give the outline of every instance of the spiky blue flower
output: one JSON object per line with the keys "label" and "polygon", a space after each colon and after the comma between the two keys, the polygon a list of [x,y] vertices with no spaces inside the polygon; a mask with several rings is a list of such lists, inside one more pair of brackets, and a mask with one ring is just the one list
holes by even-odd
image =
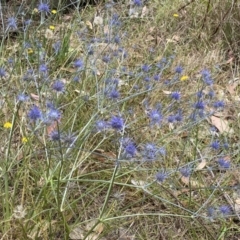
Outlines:
{"label": "spiky blue flower", "polygon": [[175,72],[179,74],[181,74],[183,71],[183,67],[179,65],[175,68]]}
{"label": "spiky blue flower", "polygon": [[180,173],[183,175],[181,176],[188,177],[190,176],[192,171],[190,167],[184,167],[180,169]]}
{"label": "spiky blue flower", "polygon": [[52,89],[58,92],[63,92],[64,90],[64,86],[65,86],[63,82],[64,81],[58,80],[54,82],[52,86]]}
{"label": "spiky blue flower", "polygon": [[166,172],[160,171],[162,172],[158,172],[155,177],[156,177],[156,180],[161,183],[164,182],[167,177],[168,176]]}
{"label": "spiky blue flower", "polygon": [[143,147],[142,156],[145,161],[151,161],[156,160],[158,156],[165,156],[166,152],[165,148],[156,146],[155,144],[151,143],[146,143]]}
{"label": "spiky blue flower", "polygon": [[116,130],[122,130],[124,126],[124,122],[123,118],[122,118],[119,116],[113,116],[110,120],[110,121],[109,123],[112,128]]}
{"label": "spiky blue flower", "polygon": [[7,29],[11,29],[16,30],[17,29],[17,25],[16,18],[14,17],[9,17],[7,20]]}
{"label": "spiky blue flower", "polygon": [[48,68],[46,64],[41,64],[39,67],[39,72],[47,74],[46,73],[48,72]]}
{"label": "spiky blue flower", "polygon": [[50,9],[49,4],[45,3],[43,3],[41,2],[38,6],[38,11],[41,12],[46,13],[50,13]]}
{"label": "spiky blue flower", "polygon": [[127,158],[128,159],[132,158],[136,155],[137,149],[135,143],[129,138],[124,138],[121,140],[123,151],[123,156]]}
{"label": "spiky blue flower", "polygon": [[220,146],[220,143],[217,141],[213,141],[210,145],[211,148],[215,150],[219,150]]}
{"label": "spiky blue flower", "polygon": [[156,109],[154,109],[150,111],[148,115],[150,119],[150,124],[153,125],[159,124],[161,123],[163,119],[162,114]]}
{"label": "spiky blue flower", "polygon": [[149,72],[151,68],[151,66],[150,65],[144,64],[144,66],[143,64],[141,68],[143,72]]}
{"label": "spiky blue flower", "polygon": [[83,60],[79,59],[76,59],[73,63],[73,65],[74,67],[82,70],[84,68],[84,64]]}
{"label": "spiky blue flower", "polygon": [[60,141],[61,140],[61,136],[59,131],[52,131],[49,135],[50,140],[55,141]]}
{"label": "spiky blue flower", "polygon": [[221,159],[217,159],[219,160],[217,161],[220,167],[224,169],[229,169],[231,164],[230,165],[230,161],[225,160],[224,158],[219,158]]}
{"label": "spiky blue flower", "polygon": [[2,67],[0,67],[0,78],[2,78],[6,76],[6,72],[4,68]]}
{"label": "spiky blue flower", "polygon": [[223,216],[227,216],[231,214],[232,210],[230,206],[226,205],[223,205],[219,207],[219,211]]}
{"label": "spiky blue flower", "polygon": [[139,7],[143,4],[142,1],[143,0],[133,0],[133,5],[135,5]]}
{"label": "spiky blue flower", "polygon": [[40,109],[35,105],[29,110],[28,115],[29,118],[31,119],[29,120],[36,121],[42,117],[42,113]]}
{"label": "spiky blue flower", "polygon": [[177,101],[180,100],[181,96],[180,92],[172,92],[171,94],[171,98]]}
{"label": "spiky blue flower", "polygon": [[194,107],[199,110],[204,110],[205,106],[205,103],[202,101],[200,100],[194,104]]}
{"label": "spiky blue flower", "polygon": [[217,101],[213,103],[213,107],[217,109],[220,108],[224,108],[225,104],[224,101],[218,100],[220,101]]}
{"label": "spiky blue flower", "polygon": [[107,122],[103,120],[98,120],[95,125],[97,131],[100,132],[105,131],[108,127],[109,126]]}
{"label": "spiky blue flower", "polygon": [[29,96],[25,95],[27,94],[22,93],[17,96],[17,100],[20,102],[24,102],[28,100],[29,98]]}

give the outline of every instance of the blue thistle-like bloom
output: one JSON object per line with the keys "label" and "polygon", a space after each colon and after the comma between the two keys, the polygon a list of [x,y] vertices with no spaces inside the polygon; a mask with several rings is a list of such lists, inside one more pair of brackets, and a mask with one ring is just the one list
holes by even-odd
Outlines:
{"label": "blue thistle-like bloom", "polygon": [[211,98],[211,99],[215,96],[215,92],[212,90],[211,89],[208,93],[209,98]]}
{"label": "blue thistle-like bloom", "polygon": [[175,72],[178,74],[181,74],[183,71],[183,67],[182,66],[178,66],[175,68]]}
{"label": "blue thistle-like bloom", "polygon": [[167,119],[168,122],[171,123],[175,122],[175,116],[173,115],[169,115]]}
{"label": "blue thistle-like bloom", "polygon": [[58,92],[63,92],[64,90],[64,86],[65,86],[63,82],[60,80],[58,80],[54,82],[52,86],[52,89]]}
{"label": "blue thistle-like bloom", "polygon": [[161,156],[165,156],[166,152],[166,150],[165,149],[161,147],[157,147],[156,145],[151,143],[148,143],[144,145],[144,148],[142,152],[143,159],[147,161],[152,161],[156,159],[157,157],[161,155]]}
{"label": "blue thistle-like bloom", "polygon": [[224,108],[225,104],[224,101],[217,101],[213,103],[213,107],[217,109],[220,108]]}
{"label": "blue thistle-like bloom", "polygon": [[102,57],[102,61],[105,63],[109,63],[111,59],[109,55],[106,55]]}
{"label": "blue thistle-like bloom", "polygon": [[202,98],[204,96],[204,92],[201,90],[197,92],[196,91],[196,95],[198,98]]}
{"label": "blue thistle-like bloom", "polygon": [[84,64],[83,60],[79,59],[78,59],[74,61],[73,64],[74,67],[82,70],[84,68]]}
{"label": "blue thistle-like bloom", "polygon": [[46,64],[41,64],[39,67],[39,72],[46,74],[48,72],[48,68]]}
{"label": "blue thistle-like bloom", "polygon": [[120,44],[121,40],[122,39],[118,36],[120,35],[118,35],[114,37],[114,43],[119,44]]}
{"label": "blue thistle-like bloom", "polygon": [[23,93],[19,94],[17,97],[17,101],[22,102],[26,102],[29,98],[30,97]]}
{"label": "blue thistle-like bloom", "polygon": [[153,76],[153,78],[155,81],[159,81],[161,77],[161,75],[159,74],[157,74]]}
{"label": "blue thistle-like bloom", "polygon": [[212,149],[217,150],[220,148],[220,143],[217,141],[215,141],[211,143],[210,146]]}
{"label": "blue thistle-like bloom", "polygon": [[34,121],[38,121],[36,120],[41,119],[42,115],[42,113],[40,109],[35,105],[29,110],[28,114],[28,118],[29,116],[30,120]]}
{"label": "blue thistle-like bloom", "polygon": [[180,100],[181,96],[180,92],[172,92],[170,96],[171,96],[171,98],[177,101]]}
{"label": "blue thistle-like bloom", "polygon": [[149,76],[145,76],[144,79],[145,82],[150,82],[151,78]]}
{"label": "blue thistle-like bloom", "polygon": [[120,94],[118,90],[114,89],[112,89],[108,95],[109,98],[114,99],[118,99],[120,96]]}
{"label": "blue thistle-like bloom", "polygon": [[124,122],[123,118],[122,118],[118,116],[114,116],[110,119],[110,123],[109,123],[112,128],[116,130],[122,130],[124,126]]}
{"label": "blue thistle-like bloom", "polygon": [[96,129],[98,132],[105,131],[109,126],[107,122],[103,120],[98,120],[95,125]]}
{"label": "blue thistle-like bloom", "polygon": [[60,111],[54,108],[51,108],[47,113],[46,115],[48,120],[53,121],[58,121],[60,119],[61,115]]}
{"label": "blue thistle-like bloom", "polygon": [[7,20],[7,29],[12,29],[16,30],[17,29],[17,25],[16,18],[14,17],[9,17]]}
{"label": "blue thistle-like bloom", "polygon": [[208,85],[212,85],[213,83],[213,79],[211,77],[211,72],[210,74],[209,70],[205,69],[201,71],[201,74],[204,82]]}
{"label": "blue thistle-like bloom", "polygon": [[230,161],[228,161],[222,158],[219,158],[221,159],[217,159],[219,160],[217,161],[220,167],[224,169],[229,169],[231,164],[230,165]]}
{"label": "blue thistle-like bloom", "polygon": [[46,13],[50,13],[50,8],[49,4],[45,3],[40,3],[38,6],[38,11],[41,12]]}
{"label": "blue thistle-like bloom", "polygon": [[143,64],[141,68],[143,72],[149,72],[151,70],[151,66],[147,65],[148,64],[144,64],[144,66]]}
{"label": "blue thistle-like bloom", "polygon": [[182,110],[178,110],[178,111],[175,115],[175,121],[180,122],[181,122],[183,118],[182,114]]}
{"label": "blue thistle-like bloom", "polygon": [[231,214],[232,212],[232,210],[230,206],[226,205],[223,205],[219,207],[219,211],[223,216],[227,216]]}
{"label": "blue thistle-like bloom", "polygon": [[192,172],[190,167],[184,167],[180,169],[180,173],[183,175],[181,176],[188,177],[191,175],[191,171]]}
{"label": "blue thistle-like bloom", "polygon": [[162,171],[160,172],[158,172],[155,177],[156,177],[156,180],[161,183],[164,182],[168,175],[166,175],[168,174]]}
{"label": "blue thistle-like bloom", "polygon": [[154,109],[150,111],[148,115],[150,119],[150,123],[151,125],[160,124],[163,119],[162,115],[161,114],[158,110]]}
{"label": "blue thistle-like bloom", "polygon": [[128,159],[133,158],[136,154],[137,150],[135,145],[133,141],[131,139],[127,138],[124,138],[120,141],[122,142],[123,152],[123,156],[127,158]]}
{"label": "blue thistle-like bloom", "polygon": [[133,0],[132,4],[133,2],[133,6],[134,5],[139,7],[143,4],[142,1],[143,0]]}
{"label": "blue thistle-like bloom", "polygon": [[52,131],[49,135],[50,140],[55,141],[60,141],[61,140],[61,136],[59,131]]}
{"label": "blue thistle-like bloom", "polygon": [[0,67],[0,77],[2,78],[6,76],[6,72],[4,68],[2,67]]}
{"label": "blue thistle-like bloom", "polygon": [[62,137],[63,144],[64,143],[68,145],[70,145],[74,143],[76,139],[76,134],[75,133],[67,132],[69,133],[65,133]]}
{"label": "blue thistle-like bloom", "polygon": [[207,216],[212,219],[215,217],[216,213],[216,212],[215,208],[211,207],[208,207],[207,210]]}
{"label": "blue thistle-like bloom", "polygon": [[199,110],[204,110],[205,106],[205,103],[202,101],[200,100],[194,104],[194,107]]}

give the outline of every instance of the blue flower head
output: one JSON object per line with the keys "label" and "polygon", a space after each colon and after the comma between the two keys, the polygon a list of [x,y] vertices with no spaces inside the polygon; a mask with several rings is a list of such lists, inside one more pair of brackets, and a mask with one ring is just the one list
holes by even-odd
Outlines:
{"label": "blue flower head", "polygon": [[194,104],[194,107],[199,110],[204,110],[205,106],[205,103],[202,101],[200,100]]}
{"label": "blue flower head", "polygon": [[36,121],[42,117],[42,113],[40,109],[35,105],[29,110],[28,115],[29,118],[31,119],[29,120]]}
{"label": "blue flower head", "polygon": [[43,3],[41,2],[38,6],[38,11],[41,12],[46,13],[50,13],[50,9],[49,4],[45,3]]}
{"label": "blue flower head", "polygon": [[2,78],[6,76],[6,72],[4,68],[2,67],[0,67],[0,78]]}
{"label": "blue flower head", "polygon": [[164,182],[168,175],[166,175],[168,174],[162,171],[160,173],[159,171],[156,175],[156,180],[161,183]]}
{"label": "blue flower head", "polygon": [[125,138],[121,140],[123,149],[123,156],[127,158],[128,159],[133,158],[136,154],[137,150],[135,145],[132,140],[128,138]]}
{"label": "blue flower head", "polygon": [[150,119],[150,124],[153,125],[160,124],[163,119],[162,115],[161,114],[158,110],[154,109],[150,111],[148,115]]}
{"label": "blue flower head", "polygon": [[17,29],[17,25],[16,18],[15,17],[11,17],[7,19],[7,27],[8,29],[12,29],[16,30]]}
{"label": "blue flower head", "polygon": [[213,103],[213,107],[217,109],[220,108],[224,108],[225,104],[224,101],[217,101]]}
{"label": "blue flower head", "polygon": [[148,143],[144,145],[144,148],[142,152],[143,159],[146,161],[150,161],[157,160],[155,159],[159,156],[165,156],[166,152],[166,150],[165,149],[161,147],[157,147],[156,145],[151,143]]}
{"label": "blue flower head", "polygon": [[124,122],[123,118],[122,118],[118,116],[114,116],[110,119],[110,123],[109,123],[112,128],[116,130],[122,130],[124,126]]}
{"label": "blue flower head", "polygon": [[143,0],[133,0],[133,5],[135,5],[139,7],[143,4],[142,1]]}
{"label": "blue flower head", "polygon": [[50,140],[54,141],[58,141],[61,140],[60,132],[58,131],[52,131],[49,135]]}
{"label": "blue flower head", "polygon": [[96,129],[98,132],[105,131],[108,127],[108,123],[106,121],[102,120],[98,120],[95,125]]}
{"label": "blue flower head", "polygon": [[232,212],[232,210],[230,206],[226,205],[223,205],[219,207],[219,211],[223,216],[227,216],[231,214]]}
{"label": "blue flower head", "polygon": [[229,169],[231,164],[230,165],[230,161],[225,160],[224,158],[219,158],[221,159],[217,159],[219,160],[217,161],[220,167],[224,169]]}
{"label": "blue flower head", "polygon": [[191,171],[192,172],[190,167],[184,167],[180,169],[180,173],[181,173],[183,177],[189,177],[191,175]]}
{"label": "blue flower head", "polygon": [[64,83],[62,81],[58,80],[54,82],[52,86],[52,89],[58,92],[63,92],[64,90]]}
{"label": "blue flower head", "polygon": [[212,149],[217,150],[220,148],[220,143],[217,141],[215,141],[211,143],[210,146]]}
{"label": "blue flower head", "polygon": [[74,67],[80,69],[81,71],[84,67],[84,62],[80,59],[78,59],[74,61],[73,65]]}
{"label": "blue flower head", "polygon": [[171,94],[171,98],[177,101],[180,100],[181,96],[180,92],[172,92]]}
{"label": "blue flower head", "polygon": [[176,73],[181,74],[183,71],[183,67],[179,65],[179,66],[176,67],[175,70]]}

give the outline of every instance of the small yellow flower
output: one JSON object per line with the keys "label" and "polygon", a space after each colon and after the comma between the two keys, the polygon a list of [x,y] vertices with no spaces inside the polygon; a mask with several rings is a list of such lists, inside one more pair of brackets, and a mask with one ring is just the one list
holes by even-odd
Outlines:
{"label": "small yellow flower", "polygon": [[29,140],[25,137],[22,137],[22,143],[27,143],[28,141]]}
{"label": "small yellow flower", "polygon": [[189,77],[185,75],[181,77],[180,80],[181,81],[185,81],[189,79]]}
{"label": "small yellow flower", "polygon": [[49,29],[54,30],[55,28],[55,26],[51,25],[50,24]]}
{"label": "small yellow flower", "polygon": [[28,54],[32,54],[33,53],[33,49],[32,48],[28,48],[27,50]]}
{"label": "small yellow flower", "polygon": [[8,129],[11,128],[12,128],[12,123],[8,122],[4,123],[4,128]]}
{"label": "small yellow flower", "polygon": [[50,11],[53,13],[51,14],[56,14],[58,12],[55,10]]}
{"label": "small yellow flower", "polygon": [[175,13],[174,15],[173,13],[173,17],[178,18],[179,16],[179,15]]}

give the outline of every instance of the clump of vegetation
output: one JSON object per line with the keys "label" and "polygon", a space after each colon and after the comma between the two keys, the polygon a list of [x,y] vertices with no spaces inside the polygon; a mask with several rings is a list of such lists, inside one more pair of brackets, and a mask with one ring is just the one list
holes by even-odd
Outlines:
{"label": "clump of vegetation", "polygon": [[[103,2],[95,6],[88,5],[83,8],[62,13],[61,9],[53,9],[46,1],[37,3],[35,9],[19,19],[19,12],[8,17],[3,21],[0,68],[1,87],[0,114],[2,120],[1,135],[1,159],[0,168],[2,201],[0,205],[1,219],[0,235],[2,239],[139,239],[176,238],[193,239],[200,236],[204,239],[216,239],[236,237],[238,233],[240,201],[239,174],[238,117],[238,94],[237,55],[229,55],[230,40],[216,33],[225,31],[225,25],[211,22],[216,13],[226,11],[210,1],[200,3],[175,0],[170,7],[168,2],[133,0],[129,2]],[[218,27],[213,40],[207,34]],[[230,6],[230,1],[226,1],[226,6]]]}

